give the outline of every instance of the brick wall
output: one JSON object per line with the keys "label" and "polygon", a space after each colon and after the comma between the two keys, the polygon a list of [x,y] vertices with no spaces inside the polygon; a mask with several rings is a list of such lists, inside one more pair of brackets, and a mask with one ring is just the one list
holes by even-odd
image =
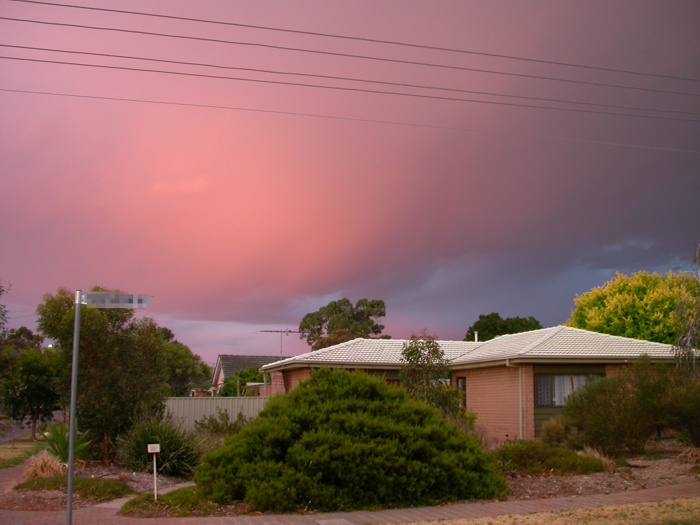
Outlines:
{"label": "brick wall", "polygon": [[[514,367],[508,367],[504,366],[454,372],[454,377],[466,376],[467,398],[467,410],[477,415],[477,426],[484,430],[488,440],[502,442],[508,439],[520,439],[520,392],[519,369]],[[523,419],[524,439],[534,439],[534,407],[533,376],[531,367],[523,367]]]}
{"label": "brick wall", "polygon": [[271,384],[270,387],[270,396],[278,393],[284,394],[286,391],[284,381],[284,377],[282,372],[271,372],[270,375]]}
{"label": "brick wall", "polygon": [[311,376],[311,369],[307,368],[299,368],[301,369],[289,370],[283,372],[284,376],[284,384],[285,392],[288,392],[295,388],[302,382],[310,378]]}

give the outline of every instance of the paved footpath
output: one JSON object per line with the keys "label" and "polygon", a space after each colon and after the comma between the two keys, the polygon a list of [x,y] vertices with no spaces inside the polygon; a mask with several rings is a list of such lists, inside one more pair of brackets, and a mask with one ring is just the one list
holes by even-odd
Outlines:
{"label": "paved footpath", "polygon": [[[116,515],[124,500],[116,501],[85,508],[74,509],[72,522],[76,525],[274,525],[352,525],[404,523],[432,520],[484,517],[508,514],[527,514],[539,512],[561,511],[633,503],[638,503],[700,496],[700,481],[664,487],[604,495],[581,496],[549,499],[457,503],[443,506],[374,511],[361,511],[341,513],[322,513],[307,515],[280,515],[270,514],[254,516],[195,518],[133,518]],[[0,525],[57,525],[66,523],[66,511],[45,512],[15,511],[0,509]],[[7,490],[20,478],[24,465],[8,469],[0,469],[0,492]]]}

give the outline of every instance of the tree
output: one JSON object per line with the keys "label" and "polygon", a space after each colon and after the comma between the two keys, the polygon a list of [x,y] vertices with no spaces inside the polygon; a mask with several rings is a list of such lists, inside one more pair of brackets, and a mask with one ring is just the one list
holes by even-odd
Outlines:
{"label": "tree", "polygon": [[161,350],[167,376],[166,380],[170,388],[170,396],[187,396],[191,390],[205,387],[210,383],[212,372],[210,367],[205,363],[185,345],[174,339],[172,332],[168,328],[159,327],[159,332],[163,338],[163,344]]}
{"label": "tree", "polygon": [[450,386],[451,369],[449,360],[444,356],[444,352],[434,337],[429,335],[425,331],[420,334],[412,336],[410,340],[403,345],[402,352],[402,359],[406,364],[400,371],[401,383],[411,397],[426,402],[439,410],[445,415],[455,417],[460,413],[460,405],[459,392]]}
{"label": "tree", "polygon": [[680,318],[680,327],[674,345],[674,349],[681,378],[685,382],[697,381],[700,377],[700,257],[700,241],[696,247],[693,261],[696,267],[697,279],[691,292],[682,296],[679,303],[678,317]]}
{"label": "tree", "polygon": [[484,341],[489,340],[501,335],[517,333],[543,328],[540,323],[536,318],[531,316],[526,318],[522,317],[503,318],[497,313],[492,313],[487,315],[481,314],[478,319],[468,330],[463,341],[472,341],[476,340],[477,332],[479,341]]}
{"label": "tree", "polygon": [[[170,391],[165,349],[168,342],[161,328],[151,319],[135,319],[133,309],[103,309],[82,307],[80,332],[78,394],[76,415],[81,428],[89,430],[94,438],[102,442],[102,460],[107,463],[112,458],[112,446],[118,436],[129,430],[136,421],[163,410],[163,399]],[[72,356],[74,319],[75,313],[73,293],[62,287],[54,295],[46,294],[42,303],[37,308],[39,330],[44,336],[59,342],[64,354],[64,373],[63,388],[68,391]],[[96,287],[92,291],[107,291]]]}
{"label": "tree", "polygon": [[[571,314],[571,319],[567,322],[569,326],[602,333],[669,344],[673,344],[681,327],[687,322],[698,301],[697,280],[692,274],[669,272],[665,275],[641,271],[629,276],[620,273],[604,284],[578,296],[574,301],[576,307]],[[682,300],[694,306],[685,310],[682,317],[677,314]]]}
{"label": "tree", "polygon": [[339,300],[331,302],[317,311],[305,315],[299,326],[300,337],[306,339],[313,351],[357,338],[367,338],[380,335],[385,326],[377,322],[386,315],[385,305],[383,300],[377,300],[359,299],[354,307],[347,297]]}
{"label": "tree", "polygon": [[263,382],[264,379],[263,374],[257,367],[239,370],[229,377],[226,377],[222,386],[219,390],[217,395],[223,397],[233,397],[241,395],[248,396],[254,395],[254,392],[245,391],[243,390],[246,384],[250,382]]}
{"label": "tree", "polygon": [[[1,392],[7,413],[17,424],[22,425],[28,417],[31,430],[31,436],[33,440],[36,435],[37,423],[51,420],[60,398],[59,391],[59,381],[62,363],[62,357],[59,350],[50,348],[42,349],[38,346],[28,348],[21,348],[15,354],[15,360],[9,368],[7,376],[3,382]],[[10,346],[2,350],[10,350]]]}

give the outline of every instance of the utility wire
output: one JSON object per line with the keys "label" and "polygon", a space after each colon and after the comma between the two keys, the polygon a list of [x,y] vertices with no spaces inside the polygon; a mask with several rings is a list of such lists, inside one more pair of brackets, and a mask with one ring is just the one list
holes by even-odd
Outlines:
{"label": "utility wire", "polygon": [[152,73],[222,80],[227,80],[265,84],[311,88],[399,96],[424,99],[493,105],[534,109],[539,109],[614,116],[668,120],[688,122],[700,122],[700,119],[688,119],[676,117],[657,115],[647,115],[587,109],[568,108],[560,107],[497,101],[491,101],[422,94],[375,90],[362,88],[310,84],[273,80],[255,79],[196,73],[181,72],[153,69],[149,69],[99,64],[89,64],[73,62],[0,56],[0,59],[75,66],[97,68],[102,69]]}
{"label": "utility wire", "polygon": [[470,90],[396,82],[383,81],[339,76],[280,71],[252,68],[229,66],[215,64],[123,55],[78,51],[61,49],[36,47],[5,44],[0,44],[0,47],[28,50],[91,56],[103,58],[112,58],[180,65],[242,71],[258,73],[316,78],[374,84],[402,87],[464,93],[516,99],[561,103],[567,104],[639,111],[660,112],[693,115],[699,115],[699,112],[631,106],[627,106],[616,104],[597,103],[545,97],[540,97],[506,94],[482,91]]}
{"label": "utility wire", "polygon": [[472,68],[460,66],[371,56],[299,48],[267,44],[200,37],[185,35],[178,35],[138,30],[76,24],[44,21],[7,17],[0,17],[1,20],[94,30],[126,33],[160,37],[190,40],[223,44],[257,47],[296,52],[318,54],[322,55],[402,64],[490,74],[532,79],[562,82],[584,85],[651,92],[700,97],[700,93],[677,91],[591,81],[578,80],[520,73],[497,71],[479,68]]}
{"label": "utility wire", "polygon": [[27,94],[96,100],[114,101],[171,106],[260,113],[289,116],[294,116],[365,123],[444,130],[502,136],[515,136],[569,142],[611,146],[646,150],[683,153],[700,154],[700,150],[661,147],[573,138],[569,137],[511,132],[488,131],[478,129],[426,124],[397,121],[391,121],[343,116],[251,108],[232,106],[140,99],[65,93],[5,88],[0,88],[0,92]]}
{"label": "utility wire", "polygon": [[11,0],[18,2],[77,9],[152,17],[167,19],[254,29],[322,37],[382,44],[438,51],[482,56],[521,61],[602,71],[687,81],[700,82],[700,79],[614,68],[595,66],[509,55],[442,47],[404,42],[318,32],[238,23],[207,19],[202,19],[170,15],[96,7],[54,3],[35,0]]}

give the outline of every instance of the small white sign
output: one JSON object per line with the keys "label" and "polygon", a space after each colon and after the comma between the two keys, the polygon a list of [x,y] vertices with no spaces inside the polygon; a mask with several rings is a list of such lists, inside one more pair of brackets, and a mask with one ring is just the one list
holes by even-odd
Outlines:
{"label": "small white sign", "polygon": [[148,453],[160,453],[160,444],[149,444],[148,443],[147,448]]}

